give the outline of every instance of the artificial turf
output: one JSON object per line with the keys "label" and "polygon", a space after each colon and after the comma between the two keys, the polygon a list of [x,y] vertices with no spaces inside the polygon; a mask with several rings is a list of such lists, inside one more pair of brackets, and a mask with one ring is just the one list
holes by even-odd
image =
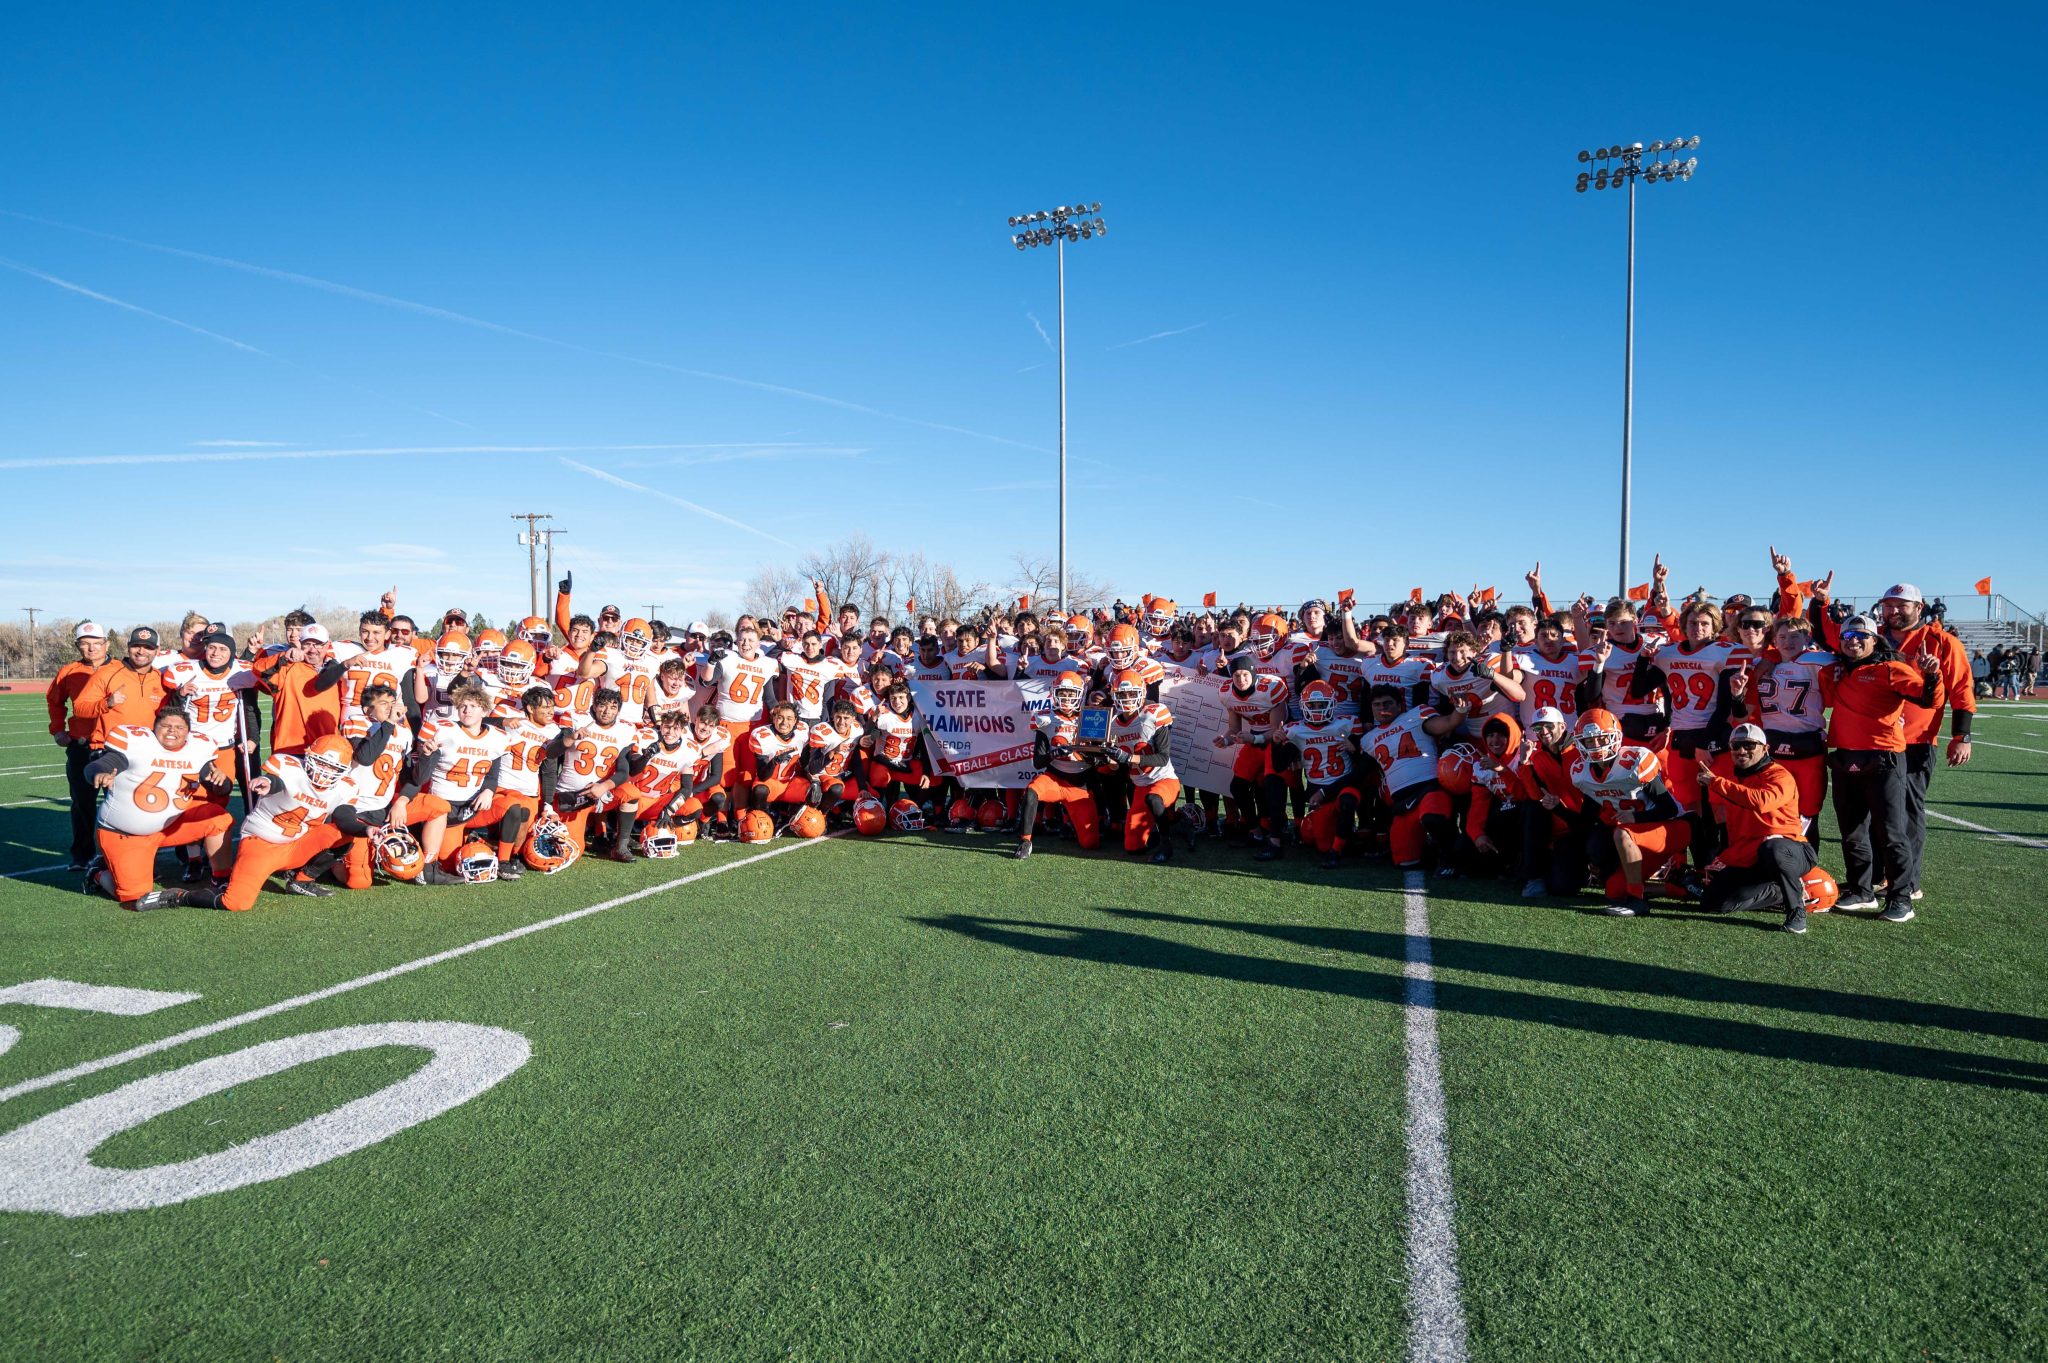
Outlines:
{"label": "artificial turf", "polygon": [[[1053,844],[1019,864],[1000,838],[931,836],[819,843],[0,1104],[0,1132],[136,1078],[275,1038],[361,1023],[441,1019],[510,1029],[531,1041],[531,1060],[481,1096],[371,1147],[288,1177],[157,1209],[83,1217],[0,1213],[0,1355],[9,1358],[1389,1358],[1404,1348],[1402,894],[1392,872],[1364,863],[1327,876],[1298,856],[1271,870],[1214,847],[1162,869]],[[2037,1279],[2048,1212],[2048,979],[2035,921],[2048,851],[1941,824],[1930,836],[1927,897],[1913,925],[1830,915],[1803,939],[1674,913],[1616,922],[1465,881],[1429,881],[1458,1238],[1472,1358],[2028,1358],[2048,1350]],[[589,866],[480,890],[390,887],[313,902],[266,895],[255,913],[123,914],[56,873],[0,882],[0,984],[45,977],[203,994],[143,1018],[0,1006],[22,1040],[0,1058],[0,1087],[746,856],[756,849],[701,845],[672,862]],[[117,1168],[190,1158],[281,1129],[409,1074],[421,1053],[387,1048],[323,1060],[204,1099],[106,1141],[94,1159]],[[1935,809],[2048,843],[2048,727],[2023,705],[1989,712],[1974,766],[1936,776]],[[0,872],[61,861],[63,786],[0,773]],[[0,697],[0,754],[54,765],[34,750],[41,701]]]}

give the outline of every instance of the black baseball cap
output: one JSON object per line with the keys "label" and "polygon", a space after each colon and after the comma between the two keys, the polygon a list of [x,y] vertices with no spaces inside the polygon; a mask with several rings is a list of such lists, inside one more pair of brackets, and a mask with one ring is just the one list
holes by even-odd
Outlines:
{"label": "black baseball cap", "polygon": [[157,633],[152,627],[142,626],[134,629],[129,633],[128,642],[129,647],[139,646],[159,647],[159,638]]}

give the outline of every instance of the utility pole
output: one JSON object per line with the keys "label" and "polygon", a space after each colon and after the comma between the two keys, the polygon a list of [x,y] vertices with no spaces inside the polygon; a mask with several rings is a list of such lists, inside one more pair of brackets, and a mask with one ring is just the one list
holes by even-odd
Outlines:
{"label": "utility pole", "polygon": [[511,518],[515,520],[525,520],[528,524],[528,530],[519,534],[518,543],[529,550],[529,616],[539,615],[538,561],[537,555],[542,536],[537,527],[538,522],[552,519],[551,515],[543,513],[515,513]]}
{"label": "utility pole", "polygon": [[658,618],[661,607],[661,603],[649,603],[647,618],[651,621]]}
{"label": "utility pole", "polygon": [[541,530],[545,552],[545,569],[544,584],[552,584],[557,581],[552,568],[552,540],[556,535],[567,534],[565,530],[550,527]]}
{"label": "utility pole", "polygon": [[27,607],[22,608],[29,617],[28,634],[29,656],[29,676],[33,678],[39,676],[35,617],[43,608]]}

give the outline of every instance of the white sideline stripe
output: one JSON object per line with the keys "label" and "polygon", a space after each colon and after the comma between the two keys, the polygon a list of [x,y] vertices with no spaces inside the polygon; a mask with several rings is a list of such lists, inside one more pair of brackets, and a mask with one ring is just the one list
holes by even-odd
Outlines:
{"label": "white sideline stripe", "polygon": [[2039,850],[2048,850],[2048,841],[2027,838],[2007,833],[1929,808],[1925,811],[1929,817],[1939,819],[1991,837],[1996,839]]}
{"label": "white sideline stripe", "polygon": [[0,1004],[16,1004],[127,1016],[142,1016],[201,998],[201,994],[111,986],[101,986],[46,977],[0,989]]}
{"label": "white sideline stripe", "polygon": [[52,872],[65,870],[67,864],[60,863],[38,868],[0,874],[0,879],[23,878]]}
{"label": "white sideline stripe", "polygon": [[2048,749],[2037,748],[2018,745],[1999,743],[1977,738],[1973,736],[1971,740],[1973,744],[1980,744],[1984,746],[2044,755],[2048,755]]}
{"label": "white sideline stripe", "polygon": [[1406,1107],[1409,1335],[1406,1356],[1410,1363],[1464,1363],[1467,1357],[1467,1329],[1462,1307],[1455,1229],[1455,1202],[1448,1164],[1447,1112],[1440,1069],[1428,905],[1422,872],[1411,870],[1404,875]]}
{"label": "white sideline stripe", "polygon": [[0,804],[0,809],[17,808],[33,804],[38,804],[46,802],[55,802],[62,803],[59,797],[49,796],[39,796],[24,800]]}
{"label": "white sideline stripe", "polygon": [[86,1062],[0,1090],[0,1103],[86,1076],[257,1021],[321,1001],[625,905],[747,865],[815,845],[844,834],[835,832],[822,838],[791,842],[767,851],[678,878],[613,899],[524,926],[197,1027],[96,1060]]}
{"label": "white sideline stripe", "polygon": [[54,766],[59,766],[63,764],[27,764],[4,769],[0,769],[0,776],[17,775],[25,772],[50,770]]}

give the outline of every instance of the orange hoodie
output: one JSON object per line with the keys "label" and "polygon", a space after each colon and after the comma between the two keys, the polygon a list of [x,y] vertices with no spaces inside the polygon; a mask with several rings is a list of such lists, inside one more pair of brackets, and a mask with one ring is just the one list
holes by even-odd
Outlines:
{"label": "orange hoodie", "polygon": [[1904,714],[1908,699],[1932,705],[1938,715],[1941,699],[1940,677],[1929,678],[1908,663],[1896,661],[1870,662],[1849,671],[1840,661],[1820,672],[1823,703],[1830,707],[1827,742],[1830,748],[1863,751],[1903,752],[1907,743]]}
{"label": "orange hoodie", "polygon": [[1762,843],[1773,836],[1804,842],[1796,779],[1782,764],[1772,761],[1747,776],[1726,777],[1715,774],[1706,789],[1710,799],[1726,811],[1727,845],[1719,859],[1732,868],[1753,866]]}

